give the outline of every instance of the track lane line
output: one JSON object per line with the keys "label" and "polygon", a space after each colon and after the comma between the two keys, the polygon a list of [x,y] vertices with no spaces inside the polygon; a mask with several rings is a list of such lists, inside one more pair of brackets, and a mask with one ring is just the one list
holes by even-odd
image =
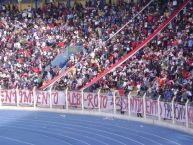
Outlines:
{"label": "track lane line", "polygon": [[27,142],[13,138],[5,136],[0,136],[0,138],[5,139],[10,141],[24,144],[29,145],[35,145],[35,144]]}
{"label": "track lane line", "polygon": [[[102,130],[101,129],[91,128],[80,125],[67,124],[69,127],[69,125],[73,127],[80,127],[85,129],[89,129],[95,131],[97,131],[105,133],[109,135],[112,135],[117,136],[123,138],[127,140],[129,140],[136,143],[142,145],[146,145],[142,143],[133,139],[127,137],[114,133]],[[65,125],[60,123],[61,122],[48,121],[36,120],[32,120],[34,121],[39,122],[43,122],[45,126],[45,122],[47,125],[50,125],[50,123],[55,124],[54,126],[60,126]],[[125,145],[126,145],[126,144],[118,140],[116,140],[113,138],[110,139],[113,140],[120,144]],[[21,119],[16,122],[22,122]],[[24,122],[25,124],[25,121],[28,119],[25,119]],[[30,121],[31,121],[31,120],[27,120]]]}

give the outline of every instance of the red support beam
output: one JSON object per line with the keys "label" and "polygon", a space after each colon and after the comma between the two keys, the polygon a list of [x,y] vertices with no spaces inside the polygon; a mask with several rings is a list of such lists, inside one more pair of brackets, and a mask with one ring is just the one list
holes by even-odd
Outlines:
{"label": "red support beam", "polygon": [[51,80],[47,82],[47,83],[40,87],[40,89],[45,89],[49,87],[59,80],[64,76],[68,74],[75,66],[75,65],[71,67],[65,71],[61,73],[57,76]]}

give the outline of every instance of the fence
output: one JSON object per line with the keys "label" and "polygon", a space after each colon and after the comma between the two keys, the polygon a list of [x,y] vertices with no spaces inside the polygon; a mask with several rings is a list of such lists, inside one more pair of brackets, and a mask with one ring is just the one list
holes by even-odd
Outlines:
{"label": "fence", "polygon": [[156,101],[150,98],[148,98],[145,93],[142,97],[129,95],[120,97],[118,92],[113,92],[108,94],[104,94],[100,93],[100,90],[96,93],[69,91],[67,89],[64,91],[52,91],[51,89],[47,91],[42,91],[34,89],[32,90],[23,90],[13,89],[9,90],[5,89],[0,89],[0,106],[27,106],[36,108],[38,107],[51,108],[49,109],[55,108],[59,108],[69,110],[90,110],[109,113],[118,114],[122,113],[123,115],[134,116],[142,117],[143,119],[150,118],[150,119],[168,121],[169,123],[178,124],[187,128],[192,128],[193,124],[193,107],[190,104],[188,100],[185,105],[178,104],[173,97],[172,102],[166,102],[160,101],[160,95]]}

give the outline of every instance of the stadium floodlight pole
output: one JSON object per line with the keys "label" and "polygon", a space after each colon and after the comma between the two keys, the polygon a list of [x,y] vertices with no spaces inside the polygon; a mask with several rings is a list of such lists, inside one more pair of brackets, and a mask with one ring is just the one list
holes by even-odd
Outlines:
{"label": "stadium floodlight pole", "polygon": [[176,98],[177,97],[173,97],[172,100],[171,104],[172,102],[172,122],[174,125],[175,121],[175,113],[174,108],[175,110],[174,106],[174,102]]}
{"label": "stadium floodlight pole", "polygon": [[189,122],[188,109],[189,100],[188,98],[185,104],[185,109],[186,113],[185,111],[186,119],[186,128],[190,127],[189,126]]}
{"label": "stadium floodlight pole", "polygon": [[146,119],[146,92],[143,96],[143,109],[144,115],[144,119]]}
{"label": "stadium floodlight pole", "polygon": [[50,93],[49,97],[50,95],[49,99],[50,103],[50,109],[52,109],[52,90],[53,84],[50,88],[49,93]]}
{"label": "stadium floodlight pole", "polygon": [[65,91],[65,98],[66,106],[66,110],[68,110],[68,86]]}
{"label": "stadium floodlight pole", "polygon": [[84,90],[82,90],[81,93],[81,99],[82,111],[84,111]]}
{"label": "stadium floodlight pole", "polygon": [[[58,75],[61,77],[57,77],[55,80],[44,87],[40,87],[43,89],[44,89],[44,90],[52,85],[54,85],[54,83],[58,81],[60,79],[61,79],[62,76],[66,75],[79,64],[89,57],[89,55],[83,58],[77,63],[73,66],[67,69],[67,71],[62,72],[62,75]],[[143,8],[135,15],[124,25],[114,34],[109,38],[105,41],[102,43],[104,44],[111,39],[116,35],[124,28],[134,19],[142,12],[155,0],[152,0]]]}
{"label": "stadium floodlight pole", "polygon": [[160,109],[160,100],[161,96],[160,94],[157,100],[158,108],[157,107],[158,111],[158,120],[160,121],[161,120]]}
{"label": "stadium floodlight pole", "polygon": [[101,109],[101,99],[100,95],[101,89],[99,89],[98,92],[97,96],[98,94],[98,110],[100,113]]}
{"label": "stadium floodlight pole", "polygon": [[129,117],[131,114],[131,102],[130,104],[131,96],[131,92],[129,92],[128,97],[128,111]]}
{"label": "stadium floodlight pole", "polygon": [[144,7],[136,14],[135,14],[133,18],[131,19],[125,24],[116,32],[109,38],[105,41],[102,43],[104,44],[110,40],[116,35],[123,29],[131,22],[132,22],[132,20],[136,18],[139,14],[147,8],[154,0],[152,0]]}
{"label": "stadium floodlight pole", "polygon": [[36,107],[36,87],[33,87],[33,101],[34,105],[33,103],[35,109]]}

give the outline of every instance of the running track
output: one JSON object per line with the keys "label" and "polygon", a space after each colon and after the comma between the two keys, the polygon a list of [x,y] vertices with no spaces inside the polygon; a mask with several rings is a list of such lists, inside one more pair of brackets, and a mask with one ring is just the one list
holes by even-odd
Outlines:
{"label": "running track", "polygon": [[40,112],[24,111],[0,110],[0,145],[193,145],[193,136],[185,133],[174,130],[156,126],[130,121],[108,118],[92,116],[66,114],[62,113]]}

